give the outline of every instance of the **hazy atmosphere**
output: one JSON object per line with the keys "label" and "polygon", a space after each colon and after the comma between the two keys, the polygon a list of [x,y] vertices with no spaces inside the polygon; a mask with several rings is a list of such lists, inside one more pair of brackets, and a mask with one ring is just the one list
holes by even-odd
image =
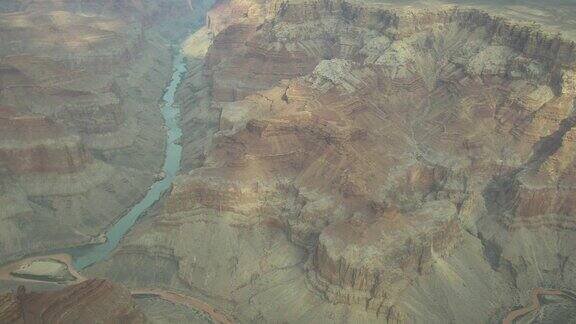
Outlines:
{"label": "hazy atmosphere", "polygon": [[323,323],[332,324],[387,323],[394,324],[431,323],[576,323],[576,1],[416,0],[0,0],[0,324],[159,323]]}

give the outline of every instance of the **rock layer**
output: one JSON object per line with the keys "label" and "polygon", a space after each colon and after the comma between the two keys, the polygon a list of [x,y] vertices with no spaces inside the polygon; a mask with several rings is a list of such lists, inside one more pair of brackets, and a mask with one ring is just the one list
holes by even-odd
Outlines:
{"label": "rock layer", "polygon": [[[244,322],[358,322],[429,323],[498,321],[515,302],[523,300],[534,286],[574,286],[572,239],[574,214],[571,202],[573,103],[574,43],[535,26],[516,22],[474,7],[367,4],[345,1],[234,1],[218,5],[210,14],[209,26],[191,39],[214,39],[207,51],[190,51],[192,74],[180,94],[184,107],[186,167],[191,171],[180,176],[156,217],[138,226],[112,259],[90,270],[133,285],[153,281],[201,295]],[[134,274],[130,267],[145,265],[155,270]]]}
{"label": "rock layer", "polygon": [[92,158],[90,154],[81,143],[79,136],[66,135],[62,127],[58,127],[53,121],[45,117],[27,116],[2,116],[0,120],[0,130],[2,139],[0,146],[0,160],[7,171],[16,174],[21,174],[39,172],[74,172],[82,169],[91,162]]}
{"label": "rock layer", "polygon": [[140,310],[138,310],[129,292],[124,288],[104,280],[93,279],[57,291],[37,292],[26,292],[25,287],[20,287],[16,292],[0,295],[0,321],[4,323],[76,323],[80,322],[87,323],[145,323],[146,319]]}
{"label": "rock layer", "polygon": [[0,241],[0,256],[5,262],[28,254],[95,242],[101,231],[118,218],[148,189],[162,163],[166,132],[162,128],[162,117],[158,108],[163,89],[171,74],[171,56],[170,41],[195,24],[204,14],[200,11],[211,2],[198,2],[197,10],[187,1],[67,1],[16,1],[7,10],[0,10],[0,40],[4,45],[0,50],[0,107],[0,118],[0,200],[3,205]]}

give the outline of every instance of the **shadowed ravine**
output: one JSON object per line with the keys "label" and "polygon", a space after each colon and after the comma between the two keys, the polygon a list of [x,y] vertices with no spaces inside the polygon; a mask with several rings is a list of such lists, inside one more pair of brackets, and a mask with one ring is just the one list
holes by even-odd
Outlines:
{"label": "shadowed ravine", "polygon": [[179,53],[174,57],[172,78],[164,93],[163,99],[164,103],[161,111],[164,118],[167,131],[167,139],[166,154],[163,168],[164,178],[154,183],[146,194],[144,198],[131,208],[126,214],[107,230],[105,234],[106,242],[102,244],[88,246],[71,249],[69,252],[73,258],[73,263],[75,268],[80,270],[103,260],[114,250],[125,235],[142,215],[159,200],[164,192],[169,189],[180,167],[182,148],[177,142],[182,135],[182,131],[179,124],[179,108],[174,103],[176,91],[186,71],[186,64],[183,55]]}

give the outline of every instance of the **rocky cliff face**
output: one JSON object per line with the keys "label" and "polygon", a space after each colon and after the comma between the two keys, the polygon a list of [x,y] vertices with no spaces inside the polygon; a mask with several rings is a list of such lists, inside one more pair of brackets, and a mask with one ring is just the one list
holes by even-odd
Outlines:
{"label": "rocky cliff face", "polygon": [[124,287],[113,284],[105,280],[88,280],[88,281],[55,291],[37,292],[28,292],[22,287],[13,293],[0,295],[0,321],[4,323],[76,323],[80,322],[87,323],[145,323],[146,319],[142,313],[137,307],[130,294]]}
{"label": "rocky cliff face", "polygon": [[314,268],[317,274],[314,279],[318,280],[318,288],[325,291],[327,298],[333,302],[364,305],[369,310],[377,312],[388,311],[392,305],[390,298],[402,292],[416,276],[425,274],[430,269],[436,258],[449,255],[460,242],[461,232],[455,217],[456,212],[455,207],[448,202],[439,201],[427,204],[415,215],[403,215],[396,211],[391,211],[374,219],[349,219],[329,226],[323,230],[319,238],[314,257]]}
{"label": "rocky cliff face", "polygon": [[[91,270],[134,285],[152,280],[198,293],[246,322],[362,322],[427,323],[498,321],[513,304],[525,301],[532,286],[572,287],[574,283],[572,241],[574,221],[571,205],[573,158],[574,43],[532,25],[520,24],[473,7],[360,4],[344,1],[233,2],[220,4],[210,15],[210,24],[203,32],[214,37],[205,55],[196,52],[188,89],[183,90],[189,173],[181,175],[157,216],[135,229],[115,257]],[[143,264],[155,270],[136,274],[126,269]]]}

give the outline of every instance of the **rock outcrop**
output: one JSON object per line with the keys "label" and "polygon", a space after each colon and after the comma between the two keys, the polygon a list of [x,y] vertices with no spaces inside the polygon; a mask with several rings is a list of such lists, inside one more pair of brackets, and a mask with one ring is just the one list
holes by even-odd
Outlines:
{"label": "rock outcrop", "polygon": [[387,310],[392,304],[390,298],[402,292],[411,282],[414,276],[425,274],[437,258],[448,255],[459,244],[461,233],[455,215],[455,207],[448,202],[438,201],[427,205],[415,215],[403,215],[397,211],[389,211],[375,219],[351,219],[331,225],[322,231],[314,256],[314,266],[318,274],[315,278],[328,299],[333,302],[366,305],[367,309],[375,311]]}
{"label": "rock outcrop", "polygon": [[5,323],[79,323],[145,323],[146,319],[142,312],[138,309],[129,292],[124,287],[113,284],[105,280],[96,279],[87,281],[55,291],[35,292],[27,292],[24,286],[12,293],[0,295],[0,322]]}

